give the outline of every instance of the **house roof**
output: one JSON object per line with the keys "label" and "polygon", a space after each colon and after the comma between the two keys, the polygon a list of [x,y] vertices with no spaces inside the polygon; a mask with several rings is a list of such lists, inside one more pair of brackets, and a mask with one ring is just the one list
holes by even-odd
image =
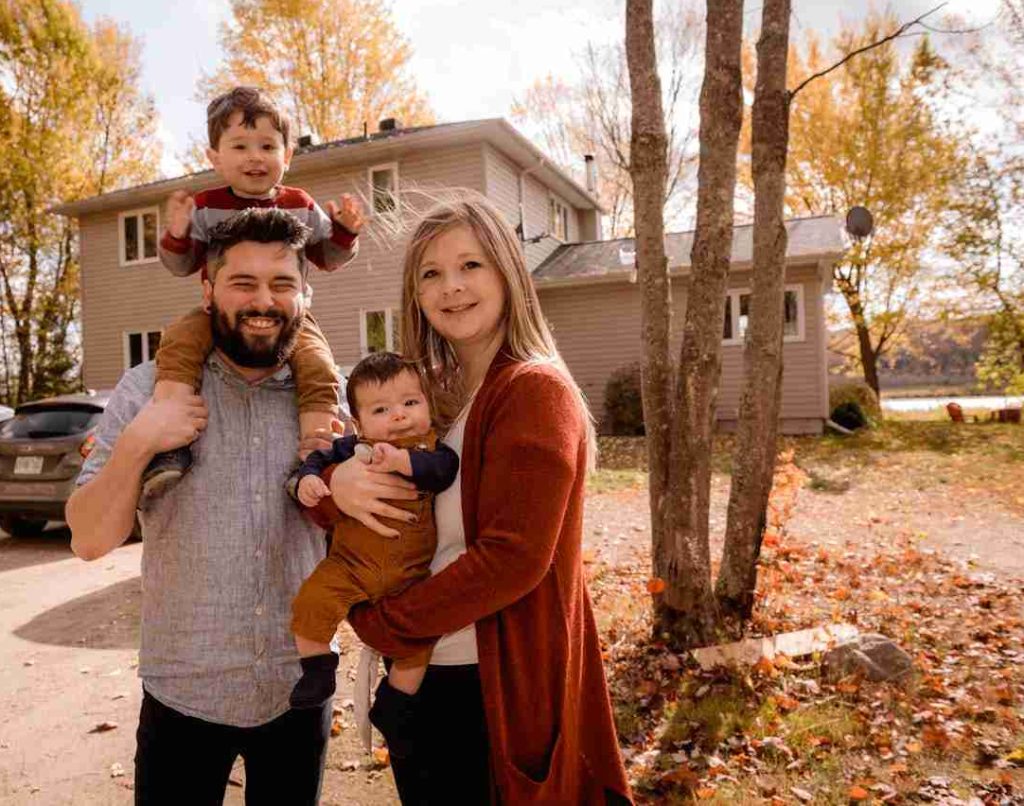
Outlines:
{"label": "house roof", "polygon": [[[513,126],[501,117],[400,129],[334,141],[297,149],[290,166],[293,173],[363,162],[383,162],[399,158],[403,152],[416,148],[454,146],[480,142],[490,143],[543,181],[577,208],[602,210],[597,198],[558,166]],[[212,170],[156,181],[80,200],[69,201],[52,208],[52,212],[70,216],[117,210],[163,202],[171,192],[181,189],[191,192],[219,184],[220,180]]]}
{"label": "house roof", "polygon": [[[553,252],[533,273],[535,284],[541,286],[620,280],[631,278],[635,261],[635,241],[631,238],[566,244]],[[839,221],[833,215],[791,219],[786,222],[788,236],[787,262],[811,262],[838,258],[845,250]],[[665,242],[670,271],[683,272],[688,271],[694,232],[666,233]],[[731,261],[734,268],[749,268],[752,263],[753,249],[753,225],[734,226]]]}

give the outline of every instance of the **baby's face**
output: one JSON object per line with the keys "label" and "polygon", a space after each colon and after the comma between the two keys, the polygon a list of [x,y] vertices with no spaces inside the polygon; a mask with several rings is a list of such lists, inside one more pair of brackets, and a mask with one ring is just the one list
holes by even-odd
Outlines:
{"label": "baby's face", "polygon": [[427,434],[431,427],[431,418],[427,399],[422,390],[418,376],[412,371],[407,371],[381,384],[366,383],[355,390],[355,401],[357,406],[356,419],[360,435],[365,439],[389,441],[408,436],[422,436]]}
{"label": "baby's face", "polygon": [[207,148],[207,154],[214,168],[224,181],[237,193],[243,196],[256,197],[264,196],[280,183],[291,159],[293,149],[285,147],[283,136],[266,116],[257,117],[253,129],[243,125],[243,113],[237,110],[229,119],[229,124],[222,134],[216,148]]}

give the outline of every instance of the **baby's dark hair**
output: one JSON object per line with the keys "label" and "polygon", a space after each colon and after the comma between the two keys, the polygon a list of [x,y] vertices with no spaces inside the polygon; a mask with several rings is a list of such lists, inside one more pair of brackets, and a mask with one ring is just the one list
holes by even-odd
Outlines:
{"label": "baby's dark hair", "polygon": [[392,380],[405,372],[410,372],[419,377],[419,373],[415,365],[395,353],[382,351],[370,354],[355,365],[347,379],[346,398],[352,416],[358,418],[359,415],[356,402],[356,392],[359,388],[368,384],[380,385]]}
{"label": "baby's dark hair", "polygon": [[255,128],[258,117],[267,117],[275,129],[282,134],[284,145],[287,149],[290,143],[290,121],[267,94],[257,87],[247,86],[239,86],[217,97],[210,102],[207,108],[208,139],[211,148],[217,149],[222,135],[227,128],[231,115],[239,110],[243,113],[242,124],[248,128]]}

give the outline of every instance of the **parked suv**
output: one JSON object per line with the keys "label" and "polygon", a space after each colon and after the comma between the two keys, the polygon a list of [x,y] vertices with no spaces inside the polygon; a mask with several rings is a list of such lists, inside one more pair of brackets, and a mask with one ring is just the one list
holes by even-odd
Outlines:
{"label": "parked suv", "polygon": [[64,520],[64,505],[73,490],[76,477],[94,441],[93,433],[109,398],[109,393],[84,393],[56,397],[24,404],[16,408],[12,418],[0,423],[0,528],[16,537],[40,531],[48,520]]}

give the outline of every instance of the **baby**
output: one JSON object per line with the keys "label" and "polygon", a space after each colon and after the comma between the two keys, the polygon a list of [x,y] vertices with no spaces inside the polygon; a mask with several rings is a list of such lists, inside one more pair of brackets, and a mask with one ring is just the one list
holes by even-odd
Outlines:
{"label": "baby", "polygon": [[[312,229],[304,256],[323,271],[333,271],[355,257],[357,237],[364,221],[359,203],[344,194],[339,203],[329,202],[325,213],[304,190],[280,185],[293,153],[288,119],[263,92],[254,87],[237,87],[210,102],[207,112],[208,143],[207,156],[226,186],[203,191],[190,198],[183,190],[173,194],[167,205],[167,223],[158,252],[163,265],[175,275],[186,276],[200,271],[206,283],[206,248],[209,229],[240,211],[252,207],[273,207],[286,210]],[[337,415],[338,393],[337,373],[330,347],[313,318],[307,312],[289,362],[295,378],[299,406],[300,432],[305,439],[320,431],[330,432],[331,422]],[[198,387],[204,362],[212,349],[211,313],[199,308],[167,327],[156,356],[157,376],[154,399],[190,396]],[[155,456],[143,475],[143,497],[157,495],[191,467],[191,450],[187,447]]]}
{"label": "baby", "polygon": [[[293,708],[311,708],[321,706],[334,692],[338,657],[329,647],[339,625],[354,604],[392,594],[429,575],[429,568],[437,543],[433,512],[433,496],[449,487],[456,478],[459,462],[456,452],[437,440],[431,426],[431,413],[416,370],[395,353],[382,352],[369,355],[355,366],[347,382],[347,398],[358,434],[336,438],[331,449],[311,452],[298,472],[297,497],[304,506],[332,513],[335,522],[329,554],[302,586],[294,602],[292,624],[303,672],[290,697]],[[419,492],[417,500],[389,502],[416,515],[412,523],[383,520],[401,533],[397,538],[384,538],[361,523],[336,511],[325,479],[334,465],[356,456],[386,471],[397,473],[414,482]],[[426,671],[429,653],[393,663],[388,680],[394,688],[412,695],[417,691]]]}

